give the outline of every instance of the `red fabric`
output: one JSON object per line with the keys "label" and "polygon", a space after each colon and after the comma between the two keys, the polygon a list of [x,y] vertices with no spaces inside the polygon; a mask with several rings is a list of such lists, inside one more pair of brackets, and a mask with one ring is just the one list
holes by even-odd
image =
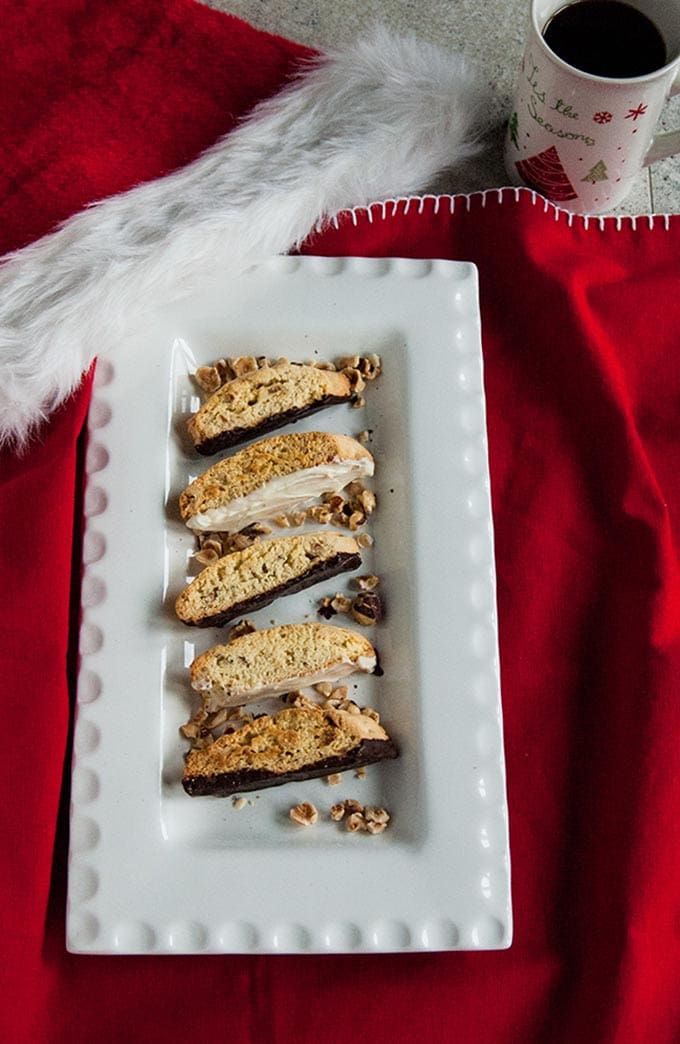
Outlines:
{"label": "red fabric", "polygon": [[[494,515],[516,937],[509,952],[323,957],[76,957],[64,951],[68,776],[69,672],[75,661],[74,632],[68,628],[80,450],[78,438],[88,401],[89,384],[59,412],[25,460],[0,457],[0,618],[5,740],[0,910],[3,929],[0,1039],[14,1042],[167,1041],[192,1036],[241,1044],[299,1044],[353,1040],[499,1043],[671,1044],[680,1034],[679,790],[680,588],[678,573],[680,482],[678,467],[680,218],[570,222],[530,195],[507,193],[380,206],[348,216],[309,244],[310,252],[462,257],[479,265]],[[4,52],[0,75],[0,249],[20,247],[86,203],[183,164],[224,131],[259,98],[277,88],[303,50],[186,0],[52,0],[29,5],[3,4]]]}

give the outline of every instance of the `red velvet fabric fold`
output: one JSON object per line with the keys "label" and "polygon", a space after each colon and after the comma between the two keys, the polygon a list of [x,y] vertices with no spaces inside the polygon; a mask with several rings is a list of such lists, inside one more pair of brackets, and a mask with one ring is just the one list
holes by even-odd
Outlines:
{"label": "red velvet fabric fold", "polygon": [[[509,952],[386,956],[78,957],[64,952],[69,736],[77,646],[72,613],[77,585],[78,491],[89,382],[54,416],[26,457],[0,456],[0,603],[2,703],[6,728],[0,902],[4,932],[0,1037],[13,1042],[164,1041],[190,1035],[235,1042],[427,1041],[670,1044],[680,1036],[679,784],[677,747],[680,723],[679,434],[680,218],[571,219],[524,190],[381,204],[346,215],[307,243],[311,253],[439,257],[471,260],[479,267],[494,522],[516,938]],[[306,51],[187,0],[54,1],[4,7],[5,51],[0,80],[0,251],[19,248],[89,202],[176,168],[228,130],[256,101],[278,89]]]}

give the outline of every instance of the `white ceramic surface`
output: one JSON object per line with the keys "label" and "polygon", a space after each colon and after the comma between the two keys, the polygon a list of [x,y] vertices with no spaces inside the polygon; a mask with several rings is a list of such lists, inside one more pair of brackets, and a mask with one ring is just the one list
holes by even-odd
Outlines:
{"label": "white ceramic surface", "polygon": [[[237,277],[219,274],[205,291],[157,317],[147,333],[122,347],[114,361],[100,360],[90,417],[80,670],[73,770],[67,935],[68,950],[83,953],[362,952],[506,948],[511,942],[510,874],[495,599],[495,582],[476,271],[471,264],[424,260],[281,257]],[[320,779],[252,793],[241,810],[230,799],[188,798],[179,782],[186,743],[177,731],[195,706],[186,668],[193,656],[221,638],[221,632],[187,629],[173,616],[173,600],[190,573],[193,537],[178,519],[177,494],[210,460],[196,458],[184,438],[185,419],[199,403],[189,375],[194,366],[228,355],[262,354],[302,360],[373,352],[381,354],[385,373],[365,390],[366,407],[335,406],[299,425],[354,434],[371,429],[378,507],[369,528],[376,541],[361,569],[381,576],[387,617],[371,634],[380,654],[385,676],[352,680],[351,696],[376,707],[401,751],[399,760],[368,768],[365,780],[346,772],[337,787]],[[327,817],[330,805],[347,797],[389,808],[393,821],[383,835],[351,834]],[[347,578],[338,578],[252,614],[258,626],[315,618],[319,597],[349,588]],[[316,827],[298,827],[287,816],[292,805],[311,800],[322,813]]]}

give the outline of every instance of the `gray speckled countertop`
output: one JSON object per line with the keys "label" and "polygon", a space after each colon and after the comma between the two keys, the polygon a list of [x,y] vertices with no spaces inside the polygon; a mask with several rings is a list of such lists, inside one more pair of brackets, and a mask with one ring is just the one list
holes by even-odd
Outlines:
{"label": "gray speckled countertop", "polygon": [[[506,185],[508,181],[504,171],[501,154],[503,127],[509,109],[529,18],[530,0],[201,0],[214,8],[237,15],[257,27],[320,49],[353,40],[378,21],[398,31],[413,31],[447,49],[464,53],[485,73],[494,95],[494,110],[490,115],[498,130],[492,145],[482,157],[434,186],[437,192],[467,192]],[[679,156],[656,163],[639,174],[632,194],[613,214],[680,213],[680,160]],[[680,94],[666,104],[661,130],[680,128]]]}

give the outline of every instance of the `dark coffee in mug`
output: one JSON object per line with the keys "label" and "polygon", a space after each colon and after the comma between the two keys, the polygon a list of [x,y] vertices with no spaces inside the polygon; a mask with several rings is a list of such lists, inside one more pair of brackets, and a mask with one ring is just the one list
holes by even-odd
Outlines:
{"label": "dark coffee in mug", "polygon": [[649,17],[629,4],[618,0],[578,0],[558,10],[549,20],[543,30],[543,38],[553,53],[573,67],[592,75],[618,79],[626,79],[646,75],[663,67],[667,60],[666,46],[660,31]]}

